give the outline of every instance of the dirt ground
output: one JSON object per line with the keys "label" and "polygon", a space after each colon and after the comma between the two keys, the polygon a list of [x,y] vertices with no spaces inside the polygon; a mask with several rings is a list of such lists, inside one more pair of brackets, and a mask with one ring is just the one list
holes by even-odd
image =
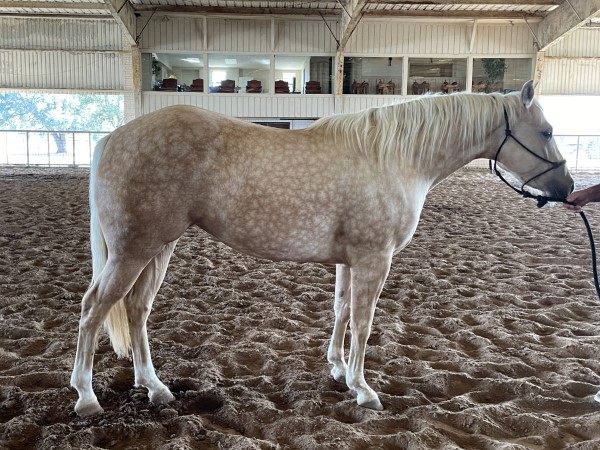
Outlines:
{"label": "dirt ground", "polygon": [[[332,304],[335,268],[316,264],[273,263],[240,255],[193,228],[181,239],[149,320],[150,343],[158,375],[172,389],[177,401],[165,407],[149,404],[143,388],[133,388],[132,362],[116,358],[104,333],[101,337],[94,367],[94,388],[106,413],[92,418],[78,418],[73,412],[77,394],[68,386],[75,350],[81,298],[89,282],[91,271],[88,241],[87,170],[0,168],[0,449],[356,449],[600,449],[600,406],[592,398],[600,388],[600,302],[593,289],[589,247],[582,221],[559,206],[536,209],[534,201],[521,199],[493,176],[480,171],[461,171],[430,193],[416,234],[410,246],[396,257],[378,306],[366,358],[366,379],[380,395],[385,411],[377,412],[357,407],[351,391],[331,378],[325,355],[333,323]],[[600,231],[600,204],[586,208],[592,226]],[[600,182],[600,176],[576,175],[578,188]]]}

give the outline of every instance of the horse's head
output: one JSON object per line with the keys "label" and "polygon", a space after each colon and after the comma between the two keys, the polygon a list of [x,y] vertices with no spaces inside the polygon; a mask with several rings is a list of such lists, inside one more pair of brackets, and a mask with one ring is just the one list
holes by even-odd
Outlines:
{"label": "horse's head", "polygon": [[534,89],[533,80],[525,83],[520,93],[512,93],[507,96],[519,96],[517,111],[521,109],[520,114],[516,117],[509,119],[510,113],[506,113],[507,109],[505,105],[505,135],[503,143],[496,154],[497,165],[508,171],[521,182],[522,188],[526,185],[541,191],[545,196],[562,199],[572,192],[574,184],[563,157],[559,151],[553,136],[553,128],[546,119],[540,106],[534,96]]}

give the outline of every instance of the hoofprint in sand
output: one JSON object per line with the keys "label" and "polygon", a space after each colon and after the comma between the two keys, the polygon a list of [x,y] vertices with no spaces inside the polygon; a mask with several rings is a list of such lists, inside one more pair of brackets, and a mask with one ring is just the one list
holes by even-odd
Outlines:
{"label": "hoofprint in sand", "polygon": [[[600,303],[593,290],[588,243],[581,220],[560,207],[537,209],[533,201],[520,199],[493,176],[479,171],[462,170],[430,193],[412,244],[396,257],[379,302],[366,357],[366,377],[386,408],[382,413],[357,407],[351,392],[331,379],[325,355],[333,322],[332,308],[335,268],[316,264],[274,263],[243,256],[193,228],[180,240],[149,320],[150,342],[158,374],[174,393],[177,401],[164,407],[150,404],[143,388],[134,388],[131,361],[117,359],[105,335],[101,336],[95,364],[94,388],[106,413],[81,420],[71,411],[77,394],[68,387],[76,343],[81,298],[91,278],[87,199],[88,171],[68,169],[0,168],[0,448],[239,449],[432,449],[436,448],[493,449],[591,449],[600,447],[600,406],[592,400],[600,385],[600,366],[597,349],[600,339]],[[600,205],[585,207],[593,228],[600,230]],[[575,174],[578,189],[600,182],[600,176]]]}

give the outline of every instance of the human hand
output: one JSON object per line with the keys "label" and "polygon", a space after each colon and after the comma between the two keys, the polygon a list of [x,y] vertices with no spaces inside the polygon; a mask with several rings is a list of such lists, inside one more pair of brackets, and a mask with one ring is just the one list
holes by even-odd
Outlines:
{"label": "human hand", "polygon": [[567,203],[563,203],[563,206],[570,211],[577,213],[581,211],[583,206],[590,202],[587,190],[579,190],[581,191],[576,191],[570,194],[566,199]]}
{"label": "human hand", "polygon": [[[562,203],[563,207],[572,212],[575,213],[581,212],[582,208],[581,206],[576,204],[570,203]],[[567,197],[567,201],[573,201],[568,198],[570,197]]]}

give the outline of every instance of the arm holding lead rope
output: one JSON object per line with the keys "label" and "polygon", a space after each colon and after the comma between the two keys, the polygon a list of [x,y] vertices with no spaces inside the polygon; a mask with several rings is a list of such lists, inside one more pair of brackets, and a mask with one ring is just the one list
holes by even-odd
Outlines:
{"label": "arm holding lead rope", "polygon": [[564,207],[572,211],[576,212],[580,212],[582,209],[582,207],[589,203],[596,202],[600,202],[600,184],[598,184],[581,190],[575,191],[568,196],[566,200],[571,203],[563,203]]}

